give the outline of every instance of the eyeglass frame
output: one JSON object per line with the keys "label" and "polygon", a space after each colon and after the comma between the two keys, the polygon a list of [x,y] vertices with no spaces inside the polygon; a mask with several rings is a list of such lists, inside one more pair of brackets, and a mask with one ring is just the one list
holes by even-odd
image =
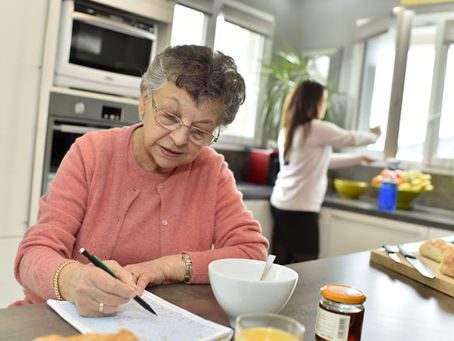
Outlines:
{"label": "eyeglass frame", "polygon": [[[187,137],[188,141],[189,141],[196,145],[200,147],[209,146],[214,143],[218,141],[220,134],[220,127],[218,126],[214,129],[217,130],[217,136],[213,135],[213,133],[195,126],[189,125],[184,124],[181,118],[175,114],[169,112],[157,106],[154,96],[153,90],[148,93],[151,95],[152,107],[155,113],[154,118],[156,123],[161,127],[171,132],[175,131],[179,129],[183,126],[188,128]],[[178,127],[174,129],[170,129],[162,124],[157,119],[157,115],[161,112],[167,115],[175,117],[175,119],[179,121]],[[207,144],[200,144],[195,142],[191,139],[191,135],[190,133],[191,129],[195,129],[199,131],[212,137],[211,141]]]}

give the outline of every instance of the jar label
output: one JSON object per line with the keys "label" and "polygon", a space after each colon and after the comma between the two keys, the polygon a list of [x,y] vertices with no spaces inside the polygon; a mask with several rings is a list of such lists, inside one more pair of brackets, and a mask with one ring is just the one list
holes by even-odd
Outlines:
{"label": "jar label", "polygon": [[347,341],[348,337],[350,321],[350,316],[346,315],[338,314],[327,311],[319,307],[317,313],[315,329],[315,334],[322,338],[326,340],[335,341]]}

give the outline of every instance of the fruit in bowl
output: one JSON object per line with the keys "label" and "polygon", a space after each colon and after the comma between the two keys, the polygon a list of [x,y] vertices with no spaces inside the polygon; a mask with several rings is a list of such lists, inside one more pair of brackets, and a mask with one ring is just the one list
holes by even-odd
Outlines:
{"label": "fruit in bowl", "polygon": [[[397,200],[397,208],[402,209],[411,209],[412,205],[412,201],[422,193],[431,191],[433,190],[433,186],[431,182],[431,175],[417,170],[399,170],[394,171],[398,191]],[[372,179],[372,185],[377,188],[379,188],[383,178],[389,170],[384,168],[380,173]]]}
{"label": "fruit in bowl", "polygon": [[369,184],[366,182],[352,180],[338,179],[334,179],[334,186],[336,190],[342,197],[351,199],[355,199],[359,197],[369,188]]}
{"label": "fruit in bowl", "polygon": [[[419,192],[432,191],[434,186],[431,183],[431,175],[417,170],[400,170],[398,169],[394,171],[398,190],[415,192]],[[372,183],[375,187],[379,187],[383,178],[389,170],[384,168],[380,173],[380,174],[372,178]]]}

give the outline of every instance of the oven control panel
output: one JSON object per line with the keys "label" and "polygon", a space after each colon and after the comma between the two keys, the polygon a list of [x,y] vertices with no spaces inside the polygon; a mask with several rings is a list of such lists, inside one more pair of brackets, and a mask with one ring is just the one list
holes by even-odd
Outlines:
{"label": "oven control panel", "polygon": [[114,121],[121,121],[122,113],[122,109],[121,107],[103,106],[101,115],[102,119]]}
{"label": "oven control panel", "polygon": [[93,98],[77,96],[52,92],[50,97],[49,112],[49,116],[76,118],[78,120],[92,122],[109,122],[117,124],[126,125],[134,124],[140,122],[137,105],[132,104],[109,101]]}

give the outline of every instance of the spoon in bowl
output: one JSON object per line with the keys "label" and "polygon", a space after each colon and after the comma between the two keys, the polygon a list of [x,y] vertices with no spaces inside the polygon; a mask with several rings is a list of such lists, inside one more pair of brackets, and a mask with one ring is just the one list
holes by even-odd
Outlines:
{"label": "spoon in bowl", "polygon": [[262,274],[260,278],[260,281],[264,280],[266,277],[276,257],[276,256],[271,254],[269,255],[268,255],[266,263]]}

